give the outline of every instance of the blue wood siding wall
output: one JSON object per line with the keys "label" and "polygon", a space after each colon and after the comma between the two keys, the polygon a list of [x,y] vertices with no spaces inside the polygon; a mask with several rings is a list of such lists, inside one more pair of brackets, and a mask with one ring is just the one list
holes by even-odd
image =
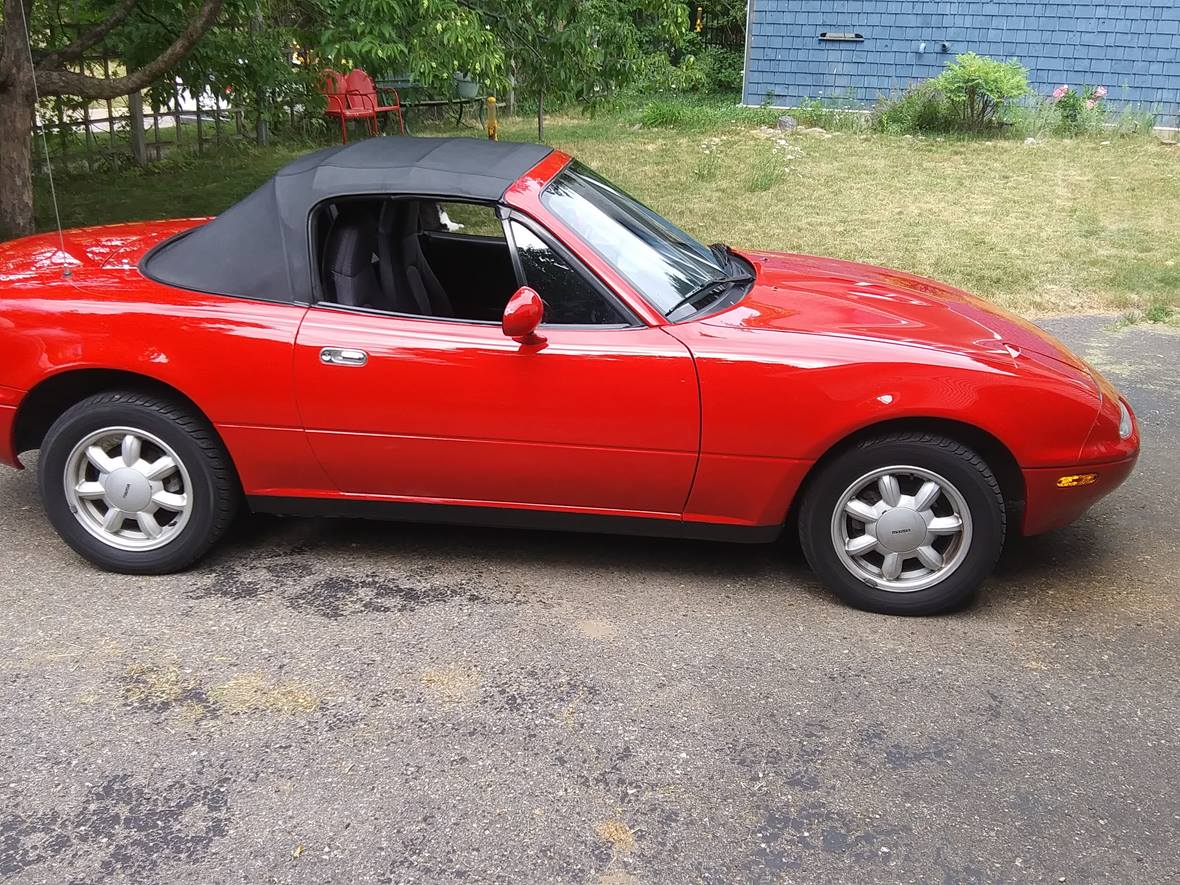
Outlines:
{"label": "blue wood siding wall", "polygon": [[[1079,2],[1063,3],[872,0],[751,0],[743,102],[790,107],[807,98],[851,98],[864,104],[938,73],[955,54],[968,51],[999,58],[1018,58],[1029,70],[1035,91],[1046,96],[1059,84],[1107,86],[1110,101],[1139,104],[1174,118],[1180,111],[1180,0],[1133,0],[1129,2]],[[863,34],[863,42],[828,43],[818,39],[820,32]]]}

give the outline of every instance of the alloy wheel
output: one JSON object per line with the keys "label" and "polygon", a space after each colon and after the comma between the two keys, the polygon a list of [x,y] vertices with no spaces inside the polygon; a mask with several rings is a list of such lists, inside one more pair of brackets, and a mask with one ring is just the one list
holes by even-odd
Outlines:
{"label": "alloy wheel", "polygon": [[75,446],[66,460],[64,475],[64,490],[71,511],[88,533],[109,546],[126,551],[147,551],[159,549],[174,540],[183,530],[193,511],[192,484],[187,469],[173,449],[155,435],[130,427],[108,427],[89,434]]}
{"label": "alloy wheel", "polygon": [[831,538],[840,562],[857,578],[878,589],[901,593],[922,590],[943,581],[961,565],[971,545],[972,518],[962,493],[942,475],[914,466],[897,465],[870,471],[851,483],[838,500],[831,519]]}

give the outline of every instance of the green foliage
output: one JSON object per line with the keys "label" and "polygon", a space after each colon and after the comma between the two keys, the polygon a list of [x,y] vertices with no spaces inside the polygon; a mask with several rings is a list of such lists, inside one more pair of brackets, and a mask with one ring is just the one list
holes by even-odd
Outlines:
{"label": "green foliage", "polygon": [[637,62],[634,74],[628,85],[628,92],[634,95],[645,95],[699,91],[704,81],[704,72],[694,56],[690,55],[683,56],[678,64],[673,64],[666,51],[658,50],[643,55]]}
{"label": "green foliage", "polygon": [[314,25],[304,44],[316,50],[320,67],[332,66],[345,70],[358,65],[377,77],[408,74],[418,82],[440,89],[450,89],[455,72],[462,72],[493,90],[502,90],[506,83],[506,60],[505,45],[478,10],[451,0],[313,0]]}
{"label": "green foliage", "polygon": [[870,125],[875,131],[893,134],[943,133],[955,131],[962,126],[962,117],[959,112],[935,85],[931,79],[913,85],[898,96],[880,100],[872,113]]}
{"label": "green foliage", "polygon": [[1055,104],[1059,119],[1059,124],[1062,131],[1071,134],[1075,134],[1090,127],[1090,117],[1095,115],[1087,112],[1095,110],[1086,106],[1086,101],[1082,94],[1076,91],[1067,90],[1056,100]]}
{"label": "green foliage", "polygon": [[696,35],[690,34],[682,46],[675,61],[666,49],[657,49],[643,55],[638,62],[633,75],[628,82],[627,90],[631,95],[642,96],[691,92],[703,95],[727,95],[741,92],[743,53],[715,46],[704,46]]}
{"label": "green foliage", "polygon": [[933,82],[933,87],[940,92],[961,117],[965,128],[970,131],[979,131],[994,124],[1004,103],[1028,93],[1028,71],[1017,60],[1001,61],[970,52],[957,56]]}
{"label": "green foliage", "polygon": [[625,84],[635,75],[642,57],[641,37],[657,34],[674,43],[687,27],[687,10],[674,0],[485,0],[477,6],[485,23],[497,35],[524,89],[534,97],[539,108],[546,100],[592,102]]}
{"label": "green foliage", "polygon": [[747,171],[746,190],[754,193],[767,191],[782,180],[784,176],[784,166],[781,158],[771,146],[767,146],[756,153]]}
{"label": "green foliage", "polygon": [[640,108],[638,122],[645,128],[657,128],[687,131],[701,131],[737,125],[752,126],[773,126],[781,112],[771,108],[751,108],[717,100],[710,100],[697,97],[662,97],[645,103]]}
{"label": "green foliage", "polygon": [[817,98],[805,99],[789,112],[800,126],[821,128],[828,130],[848,131],[855,132],[863,130],[866,126],[866,116],[856,108],[853,95],[846,98]]}
{"label": "green foliage", "polygon": [[1118,329],[1133,325],[1145,323],[1175,325],[1180,324],[1180,311],[1161,297],[1155,296],[1150,298],[1146,306],[1142,308],[1136,308],[1125,312],[1115,321],[1114,328]]}
{"label": "green foliage", "polygon": [[700,73],[700,91],[714,93],[739,92],[742,87],[744,57],[742,51],[716,46],[706,46],[695,60]]}
{"label": "green foliage", "polygon": [[641,115],[641,123],[646,128],[663,128],[682,129],[689,128],[689,124],[692,119],[692,113],[691,106],[673,100],[657,99],[644,106]]}

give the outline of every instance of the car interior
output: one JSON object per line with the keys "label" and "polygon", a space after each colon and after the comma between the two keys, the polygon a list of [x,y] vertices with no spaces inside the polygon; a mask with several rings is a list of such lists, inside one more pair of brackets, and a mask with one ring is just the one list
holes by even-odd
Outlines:
{"label": "car interior", "polygon": [[[484,322],[500,322],[506,304],[519,285],[503,225],[491,205],[418,199],[358,198],[329,202],[318,209],[311,229],[317,250],[323,302],[400,314]],[[628,324],[624,311],[531,231],[514,221],[525,276],[546,303],[545,324]]]}

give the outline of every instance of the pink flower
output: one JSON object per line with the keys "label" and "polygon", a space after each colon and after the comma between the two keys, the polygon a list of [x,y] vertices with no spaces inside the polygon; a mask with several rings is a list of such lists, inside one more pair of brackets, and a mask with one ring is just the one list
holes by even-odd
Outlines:
{"label": "pink flower", "polygon": [[1099,100],[1106,97],[1108,93],[1105,86],[1099,85],[1094,89],[1093,94],[1094,99]]}
{"label": "pink flower", "polygon": [[1087,109],[1092,109],[1096,106],[1098,102],[1098,98],[1091,98],[1086,100],[1085,105]]}
{"label": "pink flower", "polygon": [[1060,100],[1065,94],[1069,92],[1069,85],[1063,84],[1055,89],[1052,94],[1053,100]]}

